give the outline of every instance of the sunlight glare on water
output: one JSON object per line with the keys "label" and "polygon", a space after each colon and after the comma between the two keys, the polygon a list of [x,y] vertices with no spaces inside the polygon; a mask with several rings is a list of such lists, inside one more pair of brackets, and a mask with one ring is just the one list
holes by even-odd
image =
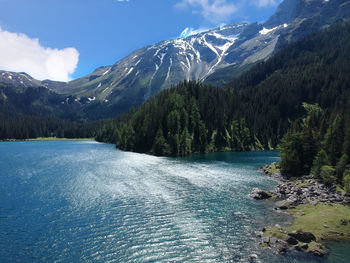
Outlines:
{"label": "sunlight glare on water", "polygon": [[187,158],[167,158],[119,151],[112,145],[90,142],[69,141],[65,142],[47,142],[12,142],[0,143],[1,178],[0,183],[0,256],[1,262],[27,261],[67,262],[250,262],[250,255],[257,254],[260,262],[328,262],[317,259],[295,255],[281,256],[271,251],[261,248],[256,234],[264,225],[287,221],[288,215],[275,213],[271,201],[257,201],[250,199],[248,195],[253,187],[272,189],[278,183],[257,171],[259,166],[279,160],[276,152],[236,153],[223,153],[207,155],[200,155]]}

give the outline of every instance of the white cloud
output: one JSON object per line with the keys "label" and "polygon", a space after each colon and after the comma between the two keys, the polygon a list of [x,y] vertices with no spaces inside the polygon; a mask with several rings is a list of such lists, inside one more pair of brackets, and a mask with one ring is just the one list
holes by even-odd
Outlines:
{"label": "white cloud", "polygon": [[266,7],[273,6],[277,5],[277,2],[274,0],[253,0],[252,3],[254,5],[260,8]]}
{"label": "white cloud", "polygon": [[117,2],[129,2],[131,0],[117,0]]}
{"label": "white cloud", "polygon": [[182,0],[175,5],[178,8],[185,8],[189,6],[195,8],[194,13],[199,13],[207,20],[213,23],[219,23],[224,22],[233,14],[238,10],[236,6],[231,2],[231,3],[227,0]]}
{"label": "white cloud", "polygon": [[74,48],[66,48],[61,50],[57,49],[53,49],[41,46],[38,39],[34,39],[30,38],[24,34],[10,33],[12,32],[4,31],[0,26],[0,69],[9,71],[20,72],[25,72],[29,74],[33,77],[40,80],[47,79],[62,81],[67,81],[71,79],[71,76],[74,72],[78,64],[79,52]]}
{"label": "white cloud", "polygon": [[199,14],[203,16],[206,20],[214,24],[218,25],[221,23],[229,22],[233,15],[242,15],[242,11],[247,13],[247,7],[249,12],[249,6],[260,9],[261,8],[266,8],[275,6],[283,0],[178,0],[174,7],[181,9],[190,8],[194,9],[192,11],[193,14]]}

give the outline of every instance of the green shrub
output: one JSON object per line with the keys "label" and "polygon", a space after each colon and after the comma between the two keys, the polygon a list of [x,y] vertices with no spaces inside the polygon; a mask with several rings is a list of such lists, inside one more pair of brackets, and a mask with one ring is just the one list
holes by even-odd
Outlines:
{"label": "green shrub", "polygon": [[335,172],[335,168],[334,168],[331,166],[325,165],[321,167],[321,169],[320,176],[323,182],[326,186],[330,186],[334,184],[336,181]]}
{"label": "green shrub", "polygon": [[283,138],[281,142],[281,154],[280,152],[281,160],[280,164],[282,172],[294,175],[301,176],[304,171],[304,165],[302,161],[303,160],[301,155],[302,153],[302,141],[300,132],[288,132]]}
{"label": "green shrub", "polygon": [[328,160],[326,152],[323,149],[319,151],[315,158],[313,162],[313,166],[311,170],[311,173],[319,178],[320,178],[321,171],[321,167],[328,164]]}
{"label": "green shrub", "polygon": [[350,169],[348,169],[344,171],[343,176],[343,180],[344,188],[348,194],[349,192],[350,194]]}
{"label": "green shrub", "polygon": [[343,154],[338,162],[336,166],[336,176],[339,183],[341,183],[343,178],[343,174],[346,168],[347,164],[349,160],[349,159],[347,154]]}

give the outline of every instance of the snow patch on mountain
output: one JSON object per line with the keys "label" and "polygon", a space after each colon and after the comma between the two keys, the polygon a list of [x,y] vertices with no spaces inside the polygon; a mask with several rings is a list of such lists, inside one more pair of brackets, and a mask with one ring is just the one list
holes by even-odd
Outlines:
{"label": "snow patch on mountain", "polygon": [[168,79],[170,75],[170,72],[172,65],[173,62],[171,57],[170,59],[170,63],[168,69],[167,75],[165,81],[165,83]]}
{"label": "snow patch on mountain", "polygon": [[109,73],[111,69],[110,67],[109,69],[102,74],[102,76],[103,76]]}
{"label": "snow patch on mountain", "polygon": [[268,29],[264,27],[263,28],[263,29],[258,32],[262,35],[265,35],[279,28],[279,26],[276,26],[276,27],[269,29]]}
{"label": "snow patch on mountain", "polygon": [[140,59],[135,63],[135,68],[142,60],[142,58]]}
{"label": "snow patch on mountain", "polygon": [[131,67],[127,73],[125,77],[129,75],[134,69],[134,67]]}

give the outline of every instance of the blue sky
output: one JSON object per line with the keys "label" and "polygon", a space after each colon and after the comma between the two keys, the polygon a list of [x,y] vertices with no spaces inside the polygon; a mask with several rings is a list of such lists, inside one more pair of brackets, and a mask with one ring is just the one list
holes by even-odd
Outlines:
{"label": "blue sky", "polygon": [[4,0],[0,0],[0,70],[25,71],[39,79],[48,78],[58,80],[65,80],[77,78],[92,72],[96,67],[113,64],[134,50],[166,39],[178,37],[185,28],[189,27],[194,29],[211,28],[222,24],[245,21],[252,22],[261,22],[266,20],[275,10],[280,0],[127,0]]}

